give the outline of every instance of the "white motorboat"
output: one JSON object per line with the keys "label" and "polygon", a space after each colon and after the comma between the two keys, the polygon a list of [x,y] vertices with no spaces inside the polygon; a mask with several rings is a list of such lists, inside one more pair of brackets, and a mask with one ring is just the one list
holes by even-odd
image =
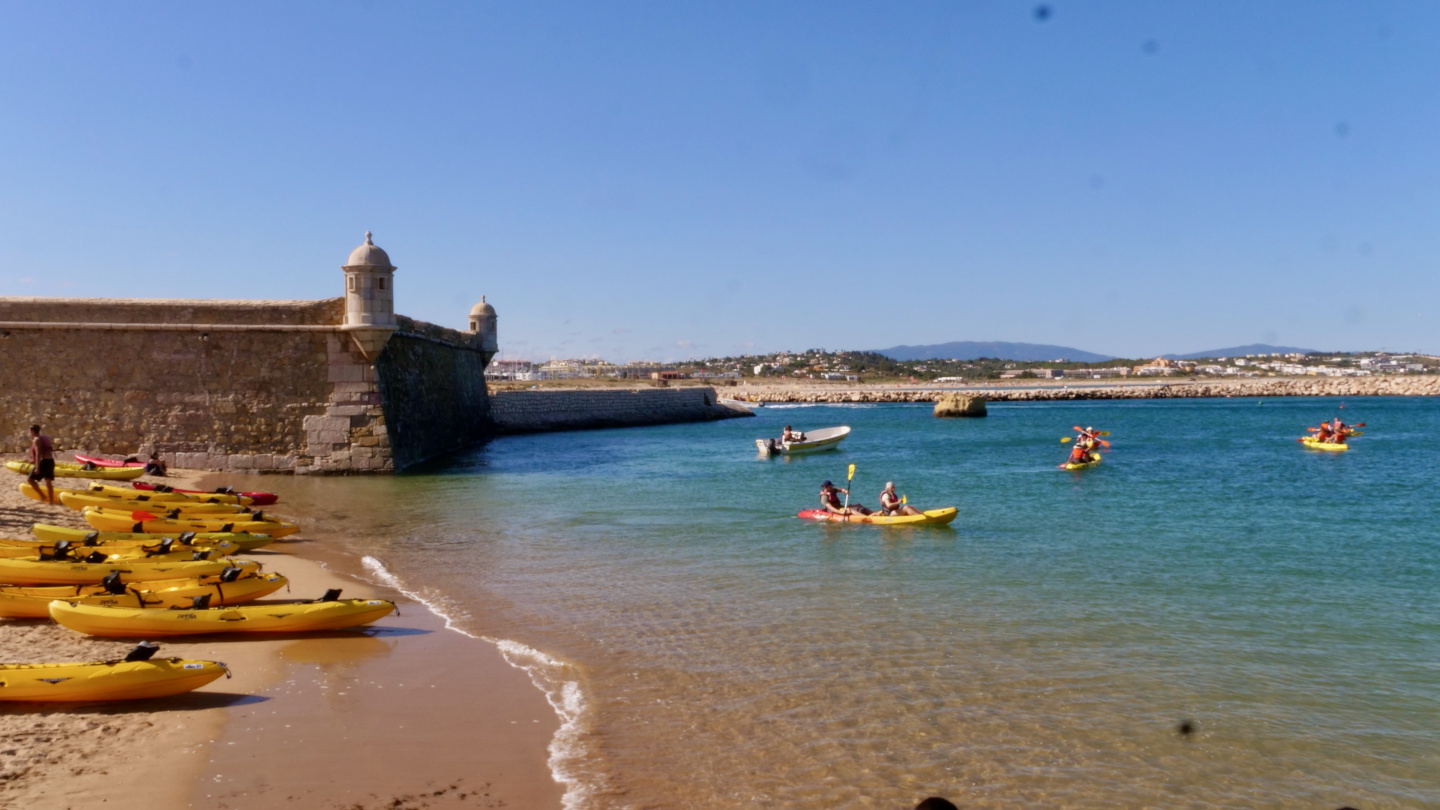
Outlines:
{"label": "white motorboat", "polygon": [[802,432],[800,441],[784,442],[781,438],[757,439],[756,444],[761,454],[766,456],[775,455],[794,455],[818,452],[834,449],[851,433],[850,426],[839,426]]}

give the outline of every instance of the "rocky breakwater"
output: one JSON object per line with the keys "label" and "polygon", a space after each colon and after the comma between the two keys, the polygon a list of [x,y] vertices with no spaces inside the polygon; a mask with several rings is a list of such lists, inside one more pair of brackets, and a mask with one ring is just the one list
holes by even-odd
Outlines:
{"label": "rocky breakwater", "polygon": [[931,403],[957,394],[980,397],[991,402],[1127,399],[1323,396],[1344,397],[1379,396],[1440,396],[1440,375],[1397,376],[1390,377],[1350,378],[1299,378],[1094,384],[1090,385],[1072,383],[1042,387],[990,385],[969,386],[960,391],[931,389],[782,387],[753,389],[745,394],[753,401],[771,403]]}
{"label": "rocky breakwater", "polygon": [[490,395],[489,417],[497,433],[520,433],[641,426],[706,421],[755,415],[748,409],[738,404],[721,403],[713,387],[666,389],[537,390],[496,392]]}

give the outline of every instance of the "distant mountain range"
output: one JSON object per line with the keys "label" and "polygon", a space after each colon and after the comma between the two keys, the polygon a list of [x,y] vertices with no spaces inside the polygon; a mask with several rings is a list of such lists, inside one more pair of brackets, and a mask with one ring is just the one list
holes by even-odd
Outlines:
{"label": "distant mountain range", "polygon": [[1230,357],[1242,357],[1247,355],[1272,354],[1287,354],[1291,353],[1310,354],[1319,350],[1261,344],[1250,344],[1250,345],[1227,348],[1187,354],[1180,354],[1162,355],[1166,358],[1188,360],[1203,358]]}
{"label": "distant mountain range", "polygon": [[[984,357],[1023,362],[1039,362],[1061,360],[1089,363],[1111,360],[1115,357],[1062,346],[1011,342],[991,342],[962,341],[948,343],[916,346],[904,345],[872,351],[892,359],[906,361],[940,359],[972,360]],[[1260,344],[1250,345],[1183,354],[1162,355],[1170,359],[1190,359],[1268,354],[1310,353],[1318,350]]]}

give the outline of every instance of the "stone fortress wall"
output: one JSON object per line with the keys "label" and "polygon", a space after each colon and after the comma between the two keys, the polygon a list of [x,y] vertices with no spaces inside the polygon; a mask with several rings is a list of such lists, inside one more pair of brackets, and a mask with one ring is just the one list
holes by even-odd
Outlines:
{"label": "stone fortress wall", "polygon": [[154,450],[170,465],[200,469],[309,473],[392,472],[481,440],[489,430],[484,370],[496,350],[494,310],[482,301],[472,312],[467,333],[393,314],[393,266],[368,235],[345,265],[345,297],[318,301],[254,301],[0,298],[0,451],[19,454],[28,446],[27,425],[39,422],[61,450],[111,456],[147,455]]}
{"label": "stone fortress wall", "polygon": [[[482,370],[490,355],[478,349],[472,335],[403,317],[375,363],[368,362],[341,327],[342,298],[314,301],[223,301],[0,298],[0,443],[0,452],[20,453],[28,446],[27,425],[40,422],[64,450],[101,455],[144,455],[155,449],[168,464],[195,469],[314,472],[384,472],[415,464],[481,438],[487,410]],[[407,440],[392,448],[390,431],[403,430]]]}
{"label": "stone fortress wall", "polygon": [[490,396],[490,414],[495,430],[501,433],[519,433],[638,426],[706,421],[754,414],[744,408],[720,403],[715,389],[709,387],[664,389],[619,389],[498,392]]}

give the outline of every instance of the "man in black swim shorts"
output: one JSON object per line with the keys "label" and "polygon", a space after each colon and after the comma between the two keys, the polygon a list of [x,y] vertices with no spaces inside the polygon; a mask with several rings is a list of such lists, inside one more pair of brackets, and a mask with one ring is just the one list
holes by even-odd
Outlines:
{"label": "man in black swim shorts", "polygon": [[32,486],[39,492],[39,481],[44,480],[46,484],[46,495],[47,503],[55,504],[54,490],[55,464],[53,454],[53,443],[50,437],[43,435],[39,425],[30,426],[31,444],[29,451],[29,459],[32,466],[28,479]]}

